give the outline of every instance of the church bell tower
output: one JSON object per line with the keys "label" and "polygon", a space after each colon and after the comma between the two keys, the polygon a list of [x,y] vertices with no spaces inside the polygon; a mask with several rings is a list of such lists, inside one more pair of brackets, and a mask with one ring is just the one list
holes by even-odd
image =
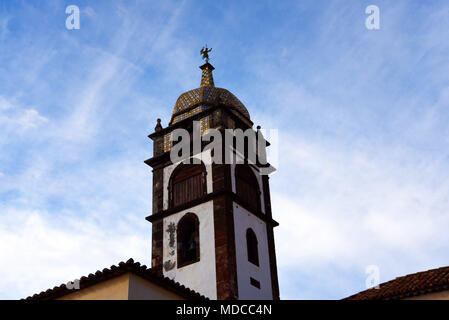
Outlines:
{"label": "church bell tower", "polygon": [[[184,129],[192,135],[195,129],[194,123],[199,124],[201,135],[206,135],[210,128],[216,129],[224,135],[225,129],[254,130],[249,112],[239,99],[226,89],[215,87],[212,73],[215,68],[208,62],[207,47],[205,53],[206,63],[201,66],[202,74],[200,87],[181,94],[177,100],[168,126],[163,128],[159,118],[154,132],[148,136],[153,140],[153,157],[145,161],[153,170],[153,197],[152,214],[146,218],[152,225],[152,269],[212,299],[279,299],[279,293],[273,228],[279,224],[272,218],[268,175],[261,173],[266,165],[246,161],[242,164],[213,161],[214,151],[204,148],[204,141],[199,149],[191,148],[189,155],[192,163],[173,162],[170,155],[176,144],[171,138],[174,130]],[[222,148],[226,148],[223,138]]]}

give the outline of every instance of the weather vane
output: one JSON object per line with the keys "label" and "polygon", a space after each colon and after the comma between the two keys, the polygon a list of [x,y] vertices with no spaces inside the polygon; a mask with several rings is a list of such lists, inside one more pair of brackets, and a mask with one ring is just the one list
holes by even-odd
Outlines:
{"label": "weather vane", "polygon": [[212,51],[212,48],[207,48],[207,43],[206,46],[201,49],[200,54],[202,54],[203,57],[202,58],[206,60],[206,63],[210,62],[209,61],[209,55],[208,53]]}

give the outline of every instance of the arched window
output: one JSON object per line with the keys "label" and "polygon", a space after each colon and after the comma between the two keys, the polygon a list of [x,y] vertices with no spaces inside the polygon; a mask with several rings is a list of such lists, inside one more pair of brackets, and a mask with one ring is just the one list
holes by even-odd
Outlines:
{"label": "arched window", "polygon": [[188,213],[179,221],[177,229],[177,254],[178,268],[199,261],[200,257],[200,250],[199,227],[199,222],[198,217],[192,213]]}
{"label": "arched window", "polygon": [[236,193],[239,199],[251,209],[255,211],[260,211],[260,196],[259,185],[257,180],[251,168],[247,165],[237,164],[235,169],[236,185]]}
{"label": "arched window", "polygon": [[259,266],[258,244],[257,238],[255,232],[250,228],[248,228],[246,232],[247,250],[248,257],[248,261],[254,264],[254,265]]}
{"label": "arched window", "polygon": [[205,167],[202,163],[197,165],[191,164],[181,164],[174,171],[170,180],[170,206],[173,207],[192,201],[206,194],[206,172]]}

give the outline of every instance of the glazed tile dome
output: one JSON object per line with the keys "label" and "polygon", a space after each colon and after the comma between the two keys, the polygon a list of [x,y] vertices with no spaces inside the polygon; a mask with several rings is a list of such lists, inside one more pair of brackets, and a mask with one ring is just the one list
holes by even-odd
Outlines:
{"label": "glazed tile dome", "polygon": [[186,92],[180,95],[175,104],[171,120],[171,124],[175,123],[207,109],[209,104],[215,104],[219,103],[226,106],[231,109],[235,110],[248,120],[250,120],[250,116],[248,111],[241,101],[229,91],[225,89],[215,87],[212,74],[214,68],[211,64],[207,63],[199,68],[203,70],[202,74],[201,85],[200,87]]}

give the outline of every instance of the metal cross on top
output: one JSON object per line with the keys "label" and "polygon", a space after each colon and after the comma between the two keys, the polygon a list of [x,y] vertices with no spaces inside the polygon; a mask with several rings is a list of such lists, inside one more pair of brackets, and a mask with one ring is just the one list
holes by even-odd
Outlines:
{"label": "metal cross on top", "polygon": [[202,54],[203,57],[202,58],[206,60],[206,63],[210,62],[209,61],[209,57],[208,53],[212,51],[212,48],[207,48],[207,45],[201,49],[200,54]]}

